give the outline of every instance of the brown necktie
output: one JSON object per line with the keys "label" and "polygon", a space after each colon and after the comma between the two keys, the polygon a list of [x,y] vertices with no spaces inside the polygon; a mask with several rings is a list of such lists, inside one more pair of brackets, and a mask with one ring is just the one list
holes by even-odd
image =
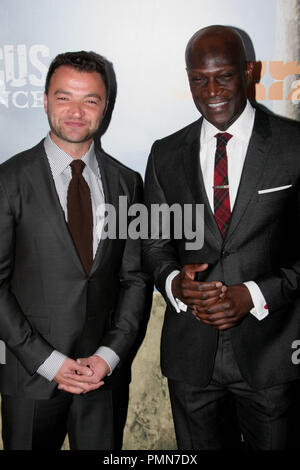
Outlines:
{"label": "brown necktie", "polygon": [[83,170],[85,166],[84,162],[79,159],[74,161],[70,164],[72,171],[72,178],[69,184],[67,198],[68,224],[73,240],[82,263],[87,274],[89,273],[93,260],[93,217],[90,190],[88,185],[82,175]]}

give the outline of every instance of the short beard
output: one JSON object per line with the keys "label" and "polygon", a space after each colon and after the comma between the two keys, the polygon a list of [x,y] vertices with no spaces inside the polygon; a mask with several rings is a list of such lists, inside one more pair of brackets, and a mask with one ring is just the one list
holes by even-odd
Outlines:
{"label": "short beard", "polygon": [[52,122],[49,114],[47,114],[49,126],[51,131],[56,137],[69,143],[83,143],[88,141],[96,135],[100,127],[101,123],[100,121],[98,124],[97,129],[92,132],[87,132],[87,134],[82,137],[83,138],[72,140],[74,139],[71,139],[66,135],[64,133],[61,129],[56,129],[58,128],[54,126]]}
{"label": "short beard", "polygon": [[70,138],[62,132],[60,132],[49,123],[51,132],[57,137],[64,141],[68,142],[69,143],[83,143],[90,140],[90,139],[94,137],[97,132],[98,131],[96,131],[92,133],[88,133],[81,138],[79,139],[72,139]]}

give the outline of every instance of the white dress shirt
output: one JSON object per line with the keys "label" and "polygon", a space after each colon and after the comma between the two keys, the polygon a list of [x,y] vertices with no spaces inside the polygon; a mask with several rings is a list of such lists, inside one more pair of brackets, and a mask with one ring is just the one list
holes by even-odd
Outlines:
{"label": "white dress shirt", "polygon": [[[228,175],[230,203],[231,211],[232,212],[236,198],[245,159],[254,123],[255,111],[251,104],[247,101],[246,107],[240,116],[226,131],[233,136],[227,144]],[[214,212],[214,192],[213,188],[214,176],[214,159],[216,148],[216,139],[214,136],[221,131],[214,126],[205,119],[203,120],[200,137],[200,163],[205,187],[207,195],[212,212]],[[250,312],[260,321],[268,315],[268,311],[265,299],[259,287],[253,280],[244,282],[250,293],[254,307]],[[179,271],[173,271],[168,277],[166,281],[166,292],[171,303],[178,312],[187,310],[187,306],[178,299],[174,299],[171,288],[172,281]]]}
{"label": "white dress shirt", "polygon": [[[90,189],[93,215],[93,256],[95,256],[101,236],[103,225],[103,212],[102,208],[105,201],[99,166],[98,165],[94,148],[93,141],[88,151],[81,159],[86,164],[82,174]],[[67,197],[68,187],[72,177],[72,173],[70,165],[74,159],[56,145],[48,134],[44,142],[44,146],[60,203],[65,215],[66,223],[68,218],[67,209]],[[58,351],[54,350],[41,366],[37,370],[38,373],[50,381],[54,378],[67,356]],[[104,359],[108,364],[110,368],[110,375],[119,362],[119,357],[112,349],[102,346],[94,353]]]}

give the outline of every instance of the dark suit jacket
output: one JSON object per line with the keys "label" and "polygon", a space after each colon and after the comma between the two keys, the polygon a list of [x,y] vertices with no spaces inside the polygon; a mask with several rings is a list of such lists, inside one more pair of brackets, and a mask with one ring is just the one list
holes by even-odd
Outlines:
{"label": "dark suit jacket", "polygon": [[[185,247],[186,240],[162,239],[145,241],[144,256],[147,270],[153,277],[159,290],[165,297],[167,304],[162,336],[161,351],[162,371],[170,379],[206,386],[211,379],[219,331],[196,320],[190,311],[178,314],[168,301],[165,291],[165,280],[172,271],[190,263],[209,263],[209,270],[202,280],[221,280],[230,285],[252,280],[258,284],[268,304],[269,316],[260,322],[251,313],[237,326],[229,330],[236,358],[244,379],[255,388],[261,388],[299,378],[300,368],[291,362],[292,341],[300,337],[300,249],[300,128],[298,123],[269,115],[257,108],[253,132],[246,157],[236,200],[226,238],[222,238],[209,205],[200,168],[199,154],[201,119],[172,135],[154,143],[148,163],[145,184],[145,199],[148,206],[154,203],[205,204],[204,228],[204,245],[201,250],[187,251]],[[280,187],[292,184],[289,189],[260,194],[259,190]]]}
{"label": "dark suit jacket", "polygon": [[[99,245],[90,273],[86,275],[71,238],[57,194],[42,141],[35,147],[12,158],[1,165],[0,172],[0,336],[7,344],[6,364],[0,367],[0,386],[3,393],[37,399],[47,398],[56,393],[56,383],[45,380],[35,372],[55,348],[72,358],[90,356],[101,345],[109,347],[117,353],[123,363],[137,336],[145,310],[145,304],[149,299],[149,286],[146,275],[141,271],[140,240],[104,239]],[[118,221],[118,198],[122,195],[128,197],[128,205],[142,200],[142,181],[140,175],[124,166],[105,153],[100,148],[96,148],[96,154],[101,173],[106,202],[115,206]]]}

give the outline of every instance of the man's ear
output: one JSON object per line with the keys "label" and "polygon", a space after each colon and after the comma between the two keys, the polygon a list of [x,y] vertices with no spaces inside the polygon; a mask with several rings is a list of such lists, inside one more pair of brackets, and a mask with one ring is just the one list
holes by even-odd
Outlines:
{"label": "man's ear", "polygon": [[103,110],[103,118],[106,113],[108,108],[109,102],[107,99],[106,102],[105,106]]}
{"label": "man's ear", "polygon": [[47,113],[48,101],[46,93],[44,91],[44,108],[46,115]]}
{"label": "man's ear", "polygon": [[246,63],[245,74],[246,85],[249,86],[253,80],[254,62],[252,61],[250,61]]}

